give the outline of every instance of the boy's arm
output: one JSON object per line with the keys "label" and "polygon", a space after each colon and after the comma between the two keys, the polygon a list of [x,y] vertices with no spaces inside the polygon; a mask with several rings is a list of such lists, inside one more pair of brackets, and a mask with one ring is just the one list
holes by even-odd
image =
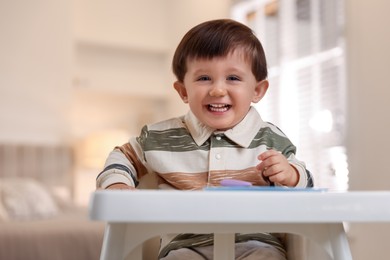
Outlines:
{"label": "boy's arm", "polygon": [[302,162],[296,159],[294,155],[292,154],[288,159],[287,157],[288,162],[293,166],[298,173],[299,177],[299,180],[296,186],[294,187],[301,188],[309,188],[314,186],[312,174],[306,168],[305,164]]}
{"label": "boy's arm", "polygon": [[135,190],[136,188],[123,183],[115,183],[113,184],[108,186],[106,189],[110,189],[125,190]]}
{"label": "boy's arm", "polygon": [[295,187],[300,188],[304,188],[313,187],[313,179],[310,172],[307,170],[304,162],[297,160],[294,154],[290,154],[290,155],[287,159],[291,166],[295,169],[299,176],[299,178],[298,182],[295,186]]}
{"label": "boy's arm", "polygon": [[130,161],[126,156],[121,150],[117,148],[111,152],[108,157],[105,164],[104,169],[97,177],[96,182],[96,188],[105,189],[109,187],[114,188],[112,185],[121,183],[127,185],[131,187],[135,187],[138,185],[138,181],[135,175],[136,171],[134,167]]}

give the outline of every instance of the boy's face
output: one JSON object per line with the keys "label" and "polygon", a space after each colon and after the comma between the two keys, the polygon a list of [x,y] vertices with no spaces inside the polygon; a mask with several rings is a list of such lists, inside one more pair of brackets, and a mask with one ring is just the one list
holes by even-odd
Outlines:
{"label": "boy's face", "polygon": [[187,61],[187,72],[184,78],[184,82],[175,82],[174,86],[184,102],[189,104],[191,110],[199,121],[212,128],[220,130],[226,130],[233,127],[237,124],[244,118],[248,111],[252,102],[256,103],[259,102],[266,92],[268,87],[268,80],[257,81],[252,73],[250,61],[246,59],[242,50],[238,49],[223,57],[216,57],[212,59],[196,59]]}

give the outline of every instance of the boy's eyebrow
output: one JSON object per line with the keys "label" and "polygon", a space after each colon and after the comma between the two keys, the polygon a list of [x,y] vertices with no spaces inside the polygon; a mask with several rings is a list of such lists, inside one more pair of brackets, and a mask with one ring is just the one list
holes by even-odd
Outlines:
{"label": "boy's eyebrow", "polygon": [[[232,66],[225,70],[229,73],[245,73],[245,70],[240,69],[236,67]],[[193,74],[197,74],[210,73],[209,69],[206,69],[202,67],[203,68],[195,69],[197,70],[193,71]]]}
{"label": "boy's eyebrow", "polygon": [[193,74],[199,74],[208,73],[208,70],[203,68],[199,68],[201,69],[198,69],[194,71],[193,70]]}

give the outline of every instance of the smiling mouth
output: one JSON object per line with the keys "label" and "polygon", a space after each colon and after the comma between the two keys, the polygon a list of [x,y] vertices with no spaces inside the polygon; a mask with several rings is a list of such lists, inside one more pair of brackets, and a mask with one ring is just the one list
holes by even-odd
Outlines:
{"label": "smiling mouth", "polygon": [[228,111],[231,107],[231,105],[225,104],[210,104],[207,106],[209,111],[214,112],[224,112]]}

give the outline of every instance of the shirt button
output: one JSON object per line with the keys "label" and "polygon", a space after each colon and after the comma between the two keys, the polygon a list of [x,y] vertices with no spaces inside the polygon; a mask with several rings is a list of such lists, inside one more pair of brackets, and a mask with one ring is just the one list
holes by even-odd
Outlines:
{"label": "shirt button", "polygon": [[221,136],[216,136],[217,141],[218,140],[221,140]]}
{"label": "shirt button", "polygon": [[221,159],[221,155],[220,154],[216,154],[215,157],[217,160]]}

